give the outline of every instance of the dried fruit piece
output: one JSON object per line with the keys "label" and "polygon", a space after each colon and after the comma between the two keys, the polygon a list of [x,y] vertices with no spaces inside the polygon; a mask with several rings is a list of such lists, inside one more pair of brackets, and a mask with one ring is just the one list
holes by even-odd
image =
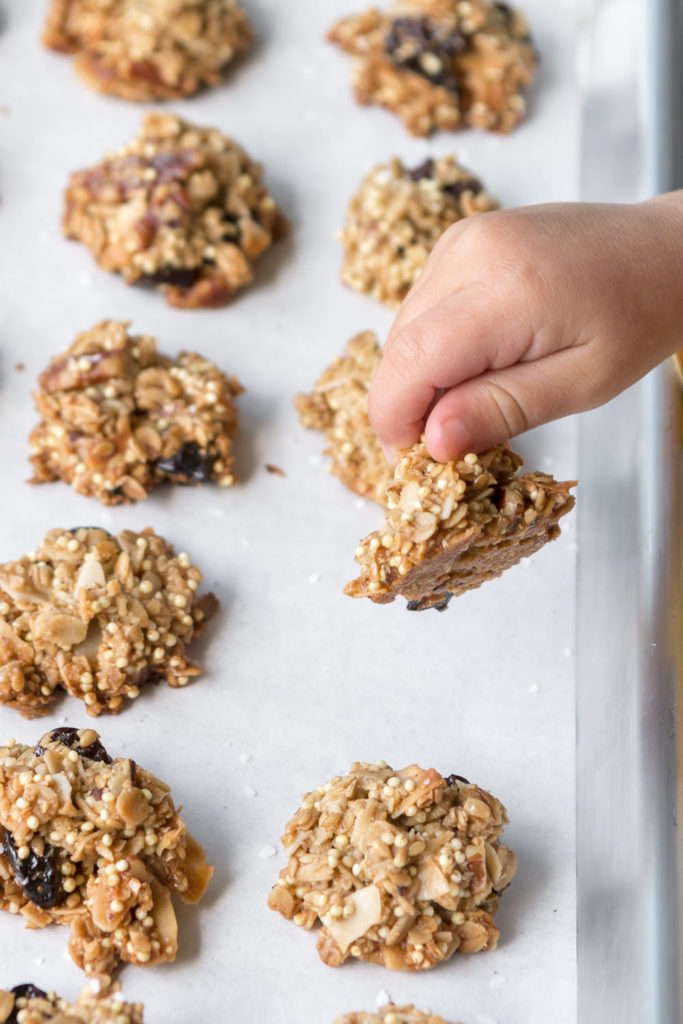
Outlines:
{"label": "dried fruit piece", "polygon": [[66,237],[84,242],[102,268],[122,274],[127,283],[149,284],[160,288],[170,305],[182,308],[225,306],[235,291],[252,282],[254,261],[287,232],[287,221],[262,182],[262,170],[236,142],[215,129],[199,127],[170,114],[147,113],[138,136],[94,167],[73,173],[66,191],[63,227]]}
{"label": "dried fruit piece", "polygon": [[[181,351],[175,360],[158,352],[157,340],[147,335],[130,335],[128,322],[104,321],[79,335],[67,351],[54,358],[39,379],[40,390],[33,395],[42,420],[30,435],[35,484],[60,479],[72,485],[76,491],[112,505],[145,498],[154,487],[167,479],[180,484],[199,484],[211,481],[226,487],[236,482],[232,446],[239,425],[235,398],[244,391],[238,379],[226,375],[200,354]],[[91,560],[81,586],[97,586],[97,563]]]}
{"label": "dried fruit piece", "polygon": [[[183,687],[201,670],[187,658],[186,649],[219,606],[213,594],[197,595],[201,574],[184,552],[176,556],[172,547],[149,528],[138,534],[127,530],[115,537],[98,528],[81,527],[75,530],[51,529],[35,551],[11,563],[0,564],[0,703],[18,709],[26,718],[45,714],[61,688],[84,701],[89,715],[120,711],[126,698],[136,699],[144,682],[165,678],[172,687]],[[107,763],[108,755],[91,729],[91,740],[78,754]],[[55,736],[70,744],[74,742],[72,729],[55,729]],[[96,561],[102,576],[92,574],[91,562]]]}
{"label": "dried fruit piece", "polygon": [[399,158],[393,158],[388,164],[375,167],[366,177],[349,204],[346,223],[340,237],[344,250],[344,261],[341,274],[342,281],[355,290],[369,294],[393,308],[398,307],[418,279],[435,244],[450,226],[466,217],[497,209],[498,203],[484,189],[481,182],[449,155],[436,159],[430,159],[414,169],[407,168]]}
{"label": "dried fruit piece", "polygon": [[537,61],[524,16],[507,5],[483,0],[395,0],[383,11],[374,8],[342,19],[331,28],[328,38],[354,57],[353,84],[358,104],[379,104],[399,115],[410,134],[424,137],[437,130],[456,130],[467,125],[507,133],[524,118],[525,106],[522,90],[532,81]]}
{"label": "dried fruit piece", "polygon": [[94,89],[128,100],[143,102],[190,96],[204,87],[218,85],[227,66],[249,46],[251,34],[245,13],[236,0],[148,0],[142,5],[136,0],[51,0],[43,36],[43,43],[54,50],[76,54],[75,68],[86,83]]}
{"label": "dried fruit piece", "polygon": [[86,752],[105,750],[93,729],[50,731],[33,747],[10,741],[0,749],[0,908],[25,917],[28,927],[41,927],[54,923],[71,926],[70,951],[75,962],[89,974],[108,984],[120,960],[140,965],[173,961],[177,947],[177,924],[170,895],[175,892],[187,903],[198,903],[213,873],[200,846],[187,831],[171,798],[168,786],[126,757],[96,761]]}
{"label": "dried fruit piece", "polygon": [[386,488],[393,478],[393,471],[369,422],[367,411],[367,397],[370,384],[381,358],[381,351],[374,331],[365,331],[350,339],[343,356],[338,357],[323,371],[310,394],[297,394],[295,404],[303,427],[323,431],[328,445],[324,452],[332,458],[330,472],[339,477],[345,485],[358,494],[384,505]]}
{"label": "dried fruit piece", "polygon": [[495,947],[499,933],[493,921],[499,894],[508,885],[515,872],[515,856],[499,841],[507,818],[503,804],[476,785],[443,779],[434,769],[425,771],[415,764],[395,772],[382,761],[377,765],[354,763],[346,776],[336,778],[303,797],[301,807],[287,825],[282,841],[290,857],[268,899],[269,906],[305,929],[321,924],[317,949],[323,962],[337,967],[350,957],[365,960],[398,970],[425,970],[459,952],[474,952]]}
{"label": "dried fruit piece", "polygon": [[560,535],[558,520],[573,508],[575,499],[569,492],[575,481],[558,483],[550,475],[538,473],[515,476],[523,460],[504,445],[445,464],[432,461],[423,441],[404,453],[395,470],[393,482],[386,488],[387,508],[382,527],[365,538],[356,550],[356,560],[361,567],[360,576],[346,585],[345,594],[354,597],[368,597],[376,603],[391,603],[399,593],[408,601],[408,610],[444,609],[451,597],[480,586]]}
{"label": "dried fruit piece", "polygon": [[9,991],[0,990],[0,1024],[68,1024],[143,1024],[143,1004],[124,1003],[116,990],[105,993],[96,993],[88,987],[73,1005],[53,992],[47,993],[31,984],[16,986]]}

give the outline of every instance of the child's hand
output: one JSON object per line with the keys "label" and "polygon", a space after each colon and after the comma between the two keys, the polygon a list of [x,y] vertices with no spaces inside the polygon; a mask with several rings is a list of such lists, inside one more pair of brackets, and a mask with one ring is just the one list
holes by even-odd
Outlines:
{"label": "child's hand", "polygon": [[456,223],[437,243],[420,279],[405,300],[391,330],[369,396],[369,418],[390,458],[415,442],[424,429],[430,455],[441,462],[487,448],[546,421],[594,407],[615,396],[683,344],[683,191],[635,205],[555,204],[476,215]]}

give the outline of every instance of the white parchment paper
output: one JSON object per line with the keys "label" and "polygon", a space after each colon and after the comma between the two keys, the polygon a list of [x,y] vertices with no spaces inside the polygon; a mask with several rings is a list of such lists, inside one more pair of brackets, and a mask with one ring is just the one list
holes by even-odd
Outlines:
{"label": "white parchment paper", "polygon": [[[90,722],[79,702],[65,698],[48,718],[30,723],[0,708],[0,732],[31,742],[55,724],[97,725],[110,752],[132,756],[167,781],[217,872],[202,907],[180,910],[180,953],[174,966],[121,972],[125,996],[146,1001],[148,1024],[238,1019],[246,1024],[330,1024],[338,1013],[374,1009],[381,992],[470,1024],[569,1024],[575,1020],[574,753],[573,680],[574,522],[569,517],[562,538],[497,581],[454,601],[446,613],[409,614],[402,599],[387,607],[345,598],[340,589],[355,574],[354,547],[379,521],[379,512],[325,473],[320,436],[298,427],[292,394],[307,388],[353,333],[371,326],[384,336],[392,316],[372,300],[346,290],[337,279],[341,253],[334,237],[351,193],[371,166],[396,154],[416,165],[431,153],[455,152],[505,205],[577,199],[579,119],[574,0],[524,3],[543,60],[527,123],[507,138],[468,132],[427,141],[408,138],[397,119],[382,110],[356,108],[348,85],[350,62],[321,39],[330,22],[351,8],[342,0],[245,0],[260,42],[223,87],[174,107],[187,117],[231,133],[266,167],[268,184],[293,223],[292,235],[261,261],[254,286],[223,311],[173,311],[153,292],[133,289],[96,268],[87,250],[60,237],[61,194],[70,170],[90,165],[136,133],[143,109],[96,95],[78,83],[68,59],[43,51],[37,42],[45,4],[36,0],[0,0],[0,522],[0,561],[30,550],[49,527],[94,524],[113,530],[151,526],[193,556],[223,607],[194,650],[206,673],[186,691],[152,687],[120,716]],[[501,902],[501,946],[493,953],[454,959],[435,971],[409,976],[354,962],[334,971],[318,962],[314,938],[267,910],[265,899],[283,861],[278,837],[304,791],[347,769],[352,760],[381,758],[398,768],[413,761],[474,779],[504,800],[512,820],[505,839],[519,856],[519,874]],[[233,489],[168,489],[135,506],[107,510],[60,484],[28,487],[27,435],[35,419],[29,391],[51,355],[70,345],[75,333],[107,317],[131,319],[135,329],[158,336],[166,353],[195,347],[245,383],[237,463],[243,482]],[[85,980],[66,955],[67,931],[26,932],[19,919],[0,915],[0,987],[30,980],[74,999]],[[529,434],[517,444],[529,465],[565,478],[577,475],[574,424],[568,420]],[[285,478],[266,473],[265,462],[283,467]]]}

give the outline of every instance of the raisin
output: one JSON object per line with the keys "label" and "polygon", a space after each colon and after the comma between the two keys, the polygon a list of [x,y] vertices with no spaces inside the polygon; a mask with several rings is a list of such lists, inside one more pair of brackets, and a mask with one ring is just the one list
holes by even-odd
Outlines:
{"label": "raisin", "polygon": [[18,854],[18,848],[12,834],[5,830],[1,841],[2,850],[12,869],[16,882],[22,889],[26,897],[37,906],[46,909],[60,905],[66,898],[67,894],[62,887],[62,876],[57,864],[57,850],[45,843],[45,851],[42,856],[31,850],[26,858],[21,859]]}
{"label": "raisin", "polygon": [[429,608],[433,608],[440,612],[446,609],[453,595],[452,593],[446,593],[442,599],[433,603],[429,603],[429,597],[416,601],[409,601],[407,605],[407,610],[412,611],[421,611]]}
{"label": "raisin", "polygon": [[166,284],[183,288],[190,288],[201,278],[203,271],[201,266],[191,268],[187,268],[168,266],[163,266],[153,274],[144,275],[141,280],[145,283],[153,285]]}
{"label": "raisin", "polygon": [[408,177],[414,181],[433,178],[435,164],[433,159],[429,158],[420,165],[412,170],[407,170],[406,173]]}
{"label": "raisin", "polygon": [[173,455],[159,458],[155,463],[156,469],[182,483],[191,484],[200,484],[210,480],[215,457],[202,449],[196,441],[184,443]]}
{"label": "raisin", "polygon": [[71,727],[59,727],[51,732],[50,737],[51,741],[60,743],[75,750],[81,756],[91,760],[108,764],[112,764],[112,759],[99,739],[96,740],[86,747],[80,746],[78,742],[79,738],[78,730]]}
{"label": "raisin", "polygon": [[453,71],[453,57],[467,49],[468,41],[467,36],[457,29],[445,29],[424,16],[420,18],[399,18],[394,20],[385,38],[385,52],[395,64],[421,75],[434,84],[442,86],[455,94],[459,93],[459,83]]}
{"label": "raisin", "polygon": [[4,1024],[17,1024],[18,1020],[18,1015],[21,1009],[17,1004],[17,1000],[22,999],[49,999],[46,992],[31,983],[15,985],[10,991],[15,997],[15,1001],[14,1006],[10,1014],[6,1019]]}
{"label": "raisin", "polygon": [[446,785],[453,786],[457,780],[464,784],[469,785],[469,780],[462,776],[455,774],[450,774],[446,779]]}
{"label": "raisin", "polygon": [[473,195],[478,195],[482,190],[482,184],[477,178],[466,179],[442,186],[443,192],[451,194],[456,198],[460,198],[465,191],[472,192]]}

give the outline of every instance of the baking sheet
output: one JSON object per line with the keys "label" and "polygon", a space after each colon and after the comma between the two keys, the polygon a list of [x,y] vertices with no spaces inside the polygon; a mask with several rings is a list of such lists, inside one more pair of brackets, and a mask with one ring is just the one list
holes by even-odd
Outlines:
{"label": "baking sheet", "polygon": [[[340,589],[353,574],[356,541],[379,523],[377,508],[351,495],[324,471],[319,435],[300,430],[291,402],[358,330],[373,327],[385,335],[391,313],[338,283],[339,247],[334,238],[349,196],[367,169],[396,153],[417,166],[428,154],[454,151],[506,205],[579,198],[579,102],[577,82],[577,8],[574,0],[524,2],[543,60],[527,123],[507,139],[469,132],[428,141],[410,139],[391,114],[355,106],[348,86],[349,61],[321,41],[326,26],[350,8],[343,0],[247,0],[260,43],[224,86],[174,108],[199,123],[214,124],[235,136],[267,169],[267,182],[294,224],[291,238],[261,261],[255,286],[223,311],[187,312],[168,309],[158,295],[133,289],[96,268],[85,249],[59,236],[60,196],[70,170],[93,162],[136,132],[142,109],[92,94],[77,82],[68,59],[42,51],[37,43],[44,3],[5,0],[0,52],[0,296],[0,561],[29,550],[50,526],[90,523],[114,530],[150,525],[193,556],[223,607],[195,649],[206,672],[184,692],[151,687],[124,714],[96,722],[111,753],[130,755],[168,781],[190,827],[206,846],[217,873],[201,909],[180,910],[180,951],[176,965],[121,972],[126,997],[145,1000],[149,1024],[206,1018],[318,1024],[350,1010],[373,1009],[383,992],[469,1024],[568,1024],[576,1020],[573,646],[575,527],[570,515],[559,540],[491,585],[458,599],[446,613],[409,614],[402,600],[387,608],[345,598]],[[383,758],[398,768],[413,761],[474,779],[504,800],[511,820],[505,839],[520,858],[518,875],[501,903],[501,944],[494,953],[455,959],[421,976],[395,974],[361,963],[333,971],[318,962],[314,938],[268,911],[264,901],[283,861],[278,837],[304,791],[347,769],[352,760]],[[39,371],[76,333],[105,317],[132,319],[135,329],[157,335],[167,353],[194,346],[245,383],[238,457],[243,484],[228,491],[169,489],[134,507],[106,510],[57,483],[36,490],[23,483],[28,474],[26,437],[35,419],[29,393]],[[66,954],[66,930],[24,931],[19,920],[0,916],[0,985],[33,980],[73,998],[85,982]],[[577,475],[575,424],[570,419],[528,434],[518,445],[529,465],[568,479]],[[0,731],[29,741],[56,724],[90,725],[79,702],[67,698],[43,721],[28,723],[0,708]],[[266,461],[283,467],[285,479],[265,472]]]}

